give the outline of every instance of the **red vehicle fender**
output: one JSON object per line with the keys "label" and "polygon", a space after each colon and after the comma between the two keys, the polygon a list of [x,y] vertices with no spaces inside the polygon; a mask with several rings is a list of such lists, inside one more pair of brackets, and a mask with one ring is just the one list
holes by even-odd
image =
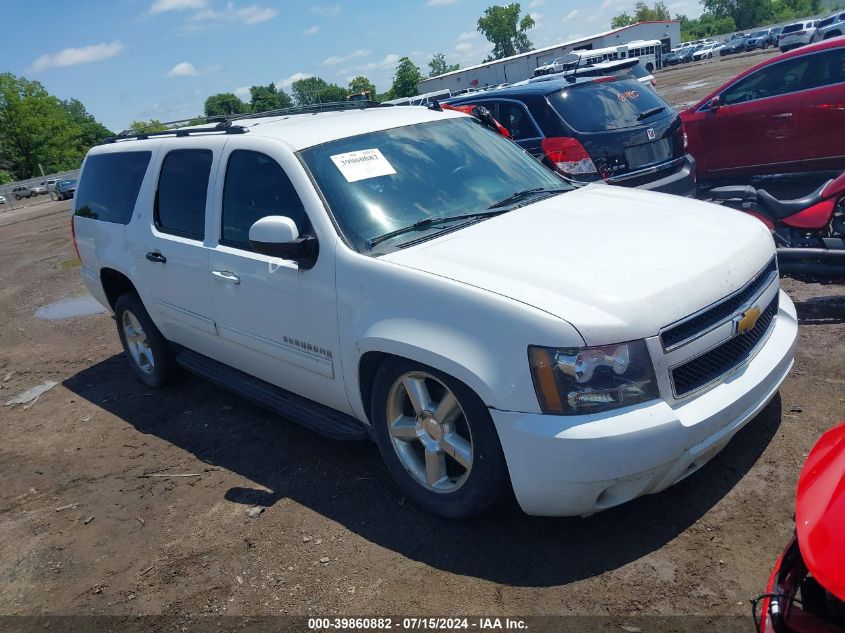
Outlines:
{"label": "red vehicle fender", "polygon": [[482,106],[478,106],[470,104],[453,106],[448,104],[440,104],[440,108],[462,112],[483,121],[481,122],[487,124],[486,120],[487,116],[494,126],[496,131],[502,136],[508,139],[512,138],[507,129],[503,126],[491,115],[487,109]]}
{"label": "red vehicle fender", "polygon": [[796,497],[796,530],[801,553],[808,569],[823,587],[841,600],[845,600],[845,422],[824,433],[809,454],[800,474]]}

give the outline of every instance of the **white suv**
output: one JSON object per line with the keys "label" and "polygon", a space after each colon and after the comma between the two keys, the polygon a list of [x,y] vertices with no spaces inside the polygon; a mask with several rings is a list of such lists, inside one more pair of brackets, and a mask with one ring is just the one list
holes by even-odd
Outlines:
{"label": "white suv", "polygon": [[786,25],[778,36],[778,46],[782,53],[799,47],[810,44],[820,39],[817,35],[816,23],[813,21],[807,21]]}
{"label": "white suv", "polygon": [[180,365],[327,436],[342,439],[373,438],[398,485],[420,506],[447,517],[465,517],[482,511],[510,484],[524,512],[539,515],[586,515],[665,488],[702,467],[773,397],[792,366],[797,329],[794,305],[779,287],[773,240],[762,223],[743,213],[684,198],[598,184],[575,188],[516,146],[461,113],[410,107],[386,107],[244,119],[212,126],[117,140],[91,149],[81,170],[73,224],[85,284],[96,298],[115,312],[118,332],[134,374],[152,388],[165,384]]}

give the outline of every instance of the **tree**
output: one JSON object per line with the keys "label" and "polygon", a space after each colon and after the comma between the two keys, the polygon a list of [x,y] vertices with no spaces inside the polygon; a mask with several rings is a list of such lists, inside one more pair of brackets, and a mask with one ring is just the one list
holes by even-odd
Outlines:
{"label": "tree", "polygon": [[395,98],[416,96],[418,93],[417,85],[423,78],[419,67],[414,64],[408,57],[402,57],[399,61],[394,75],[393,84],[390,90],[391,98]]}
{"label": "tree", "polygon": [[39,164],[48,172],[77,168],[88,148],[86,132],[80,123],[60,100],[48,93],[40,83],[4,72],[0,77],[0,165],[17,180],[40,175]]}
{"label": "tree", "polygon": [[662,0],[656,0],[653,7],[649,7],[644,1],[640,0],[635,5],[633,15],[623,12],[611,19],[611,28],[620,28],[635,23],[647,21],[671,20],[670,12]]}
{"label": "tree", "polygon": [[232,93],[220,93],[209,96],[206,100],[204,107],[206,116],[222,116],[249,112],[249,107],[242,100]]}
{"label": "tree", "polygon": [[292,101],[289,95],[283,90],[279,89],[272,83],[265,86],[253,86],[249,89],[251,97],[250,108],[251,112],[260,112],[287,108],[292,106]]}
{"label": "tree", "polygon": [[700,39],[733,32],[737,30],[733,19],[729,17],[717,18],[711,13],[706,12],[701,14],[698,19],[690,19],[683,15],[678,15],[674,16],[681,22],[681,37],[682,41],[688,41]]}
{"label": "tree", "polygon": [[444,53],[436,53],[428,63],[430,70],[429,77],[434,77],[459,70],[461,65],[455,64],[451,65],[447,64]]}
{"label": "tree", "polygon": [[317,77],[309,77],[292,82],[291,88],[294,99],[298,105],[306,105],[318,103],[325,103],[329,102],[342,101],[346,98],[348,91],[344,88],[335,84],[330,84],[321,78]]}
{"label": "tree", "polygon": [[168,129],[162,122],[156,119],[152,119],[148,121],[140,120],[132,121],[129,126],[129,130],[135,133],[150,133],[164,131]]}
{"label": "tree", "polygon": [[61,101],[61,105],[65,108],[71,120],[78,125],[79,125],[82,131],[82,142],[85,146],[90,147],[103,141],[105,139],[115,134],[97,121],[94,116],[88,113],[84,105],[78,99],[72,98],[68,100]]}
{"label": "tree", "polygon": [[495,5],[486,9],[483,16],[478,19],[477,28],[494,46],[493,50],[485,61],[491,61],[531,50],[533,45],[528,38],[526,31],[536,25],[531,15],[525,15],[520,20],[521,7],[519,3],[513,3],[506,6]]}
{"label": "tree", "polygon": [[349,81],[349,94],[358,94],[366,92],[369,93],[371,101],[376,99],[376,87],[369,79],[363,76],[358,76]]}

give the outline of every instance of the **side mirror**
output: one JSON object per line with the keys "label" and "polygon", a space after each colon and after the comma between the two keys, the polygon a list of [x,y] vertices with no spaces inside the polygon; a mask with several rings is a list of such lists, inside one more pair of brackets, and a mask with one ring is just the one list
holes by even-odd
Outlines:
{"label": "side mirror", "polygon": [[708,106],[710,110],[715,112],[721,107],[722,103],[720,96],[715,96],[709,101]]}
{"label": "side mirror", "polygon": [[318,241],[316,237],[309,235],[300,236],[295,223],[291,218],[284,216],[268,216],[258,220],[250,227],[249,234],[250,245],[255,252],[287,260],[295,261],[299,264],[300,268],[309,269],[316,263],[318,252]]}

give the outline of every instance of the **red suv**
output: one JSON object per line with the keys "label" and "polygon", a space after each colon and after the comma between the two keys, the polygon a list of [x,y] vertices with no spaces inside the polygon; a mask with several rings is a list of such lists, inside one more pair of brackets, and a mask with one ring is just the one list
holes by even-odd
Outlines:
{"label": "red suv", "polygon": [[839,37],[800,48],[763,62],[736,77],[681,114],[688,140],[688,149],[696,160],[699,179],[716,179],[722,177],[845,169],[845,37]]}

